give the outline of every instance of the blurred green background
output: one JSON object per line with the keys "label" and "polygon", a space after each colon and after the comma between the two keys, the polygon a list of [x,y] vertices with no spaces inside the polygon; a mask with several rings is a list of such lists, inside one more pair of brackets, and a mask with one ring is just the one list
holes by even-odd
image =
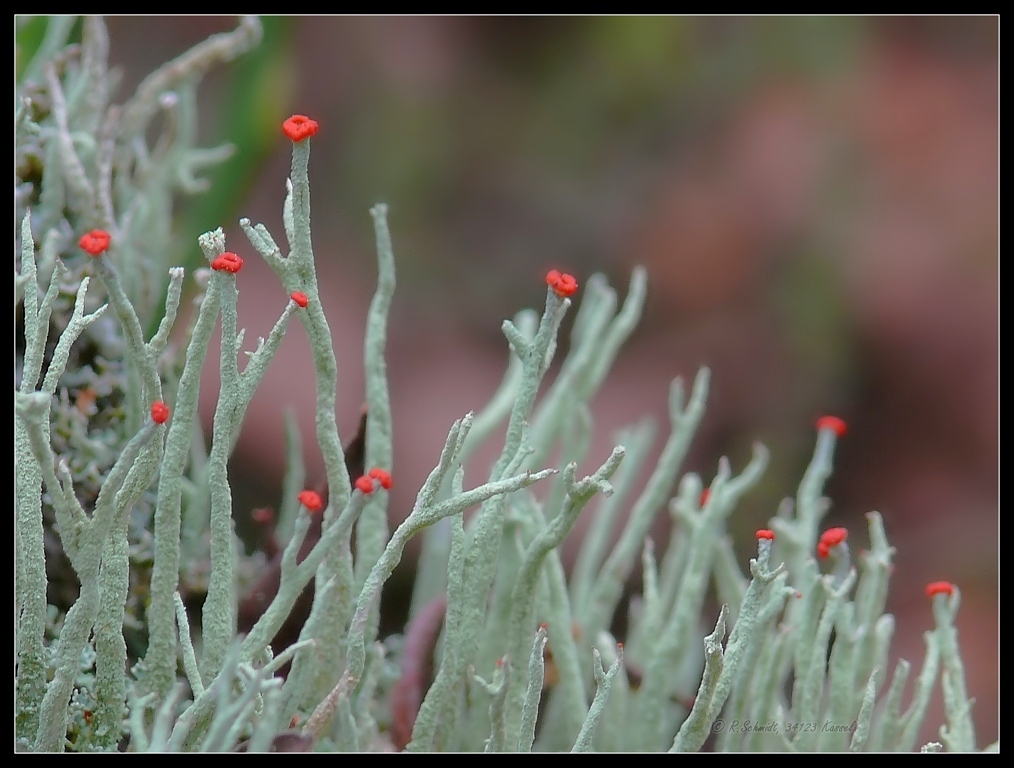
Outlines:
{"label": "blurred green background", "polygon": [[[552,266],[584,278],[602,270],[622,289],[634,264],[647,265],[651,279],[646,317],[595,404],[596,438],[589,464],[607,454],[612,431],[646,413],[663,420],[668,379],[706,364],[714,369],[709,409],[687,467],[710,477],[722,452],[741,468],[755,438],[770,446],[774,458],[763,487],[736,517],[744,544],[796,485],[810,455],[815,417],[832,412],[850,423],[827,494],[835,501],[826,524],[850,526],[856,550],[866,541],[864,512],[879,509],[898,552],[889,609],[900,617],[892,657],[923,658],[921,633],[933,625],[923,586],[936,578],[955,581],[965,595],[959,623],[980,746],[998,737],[998,19],[994,17],[762,18],[703,17],[425,18],[266,17],[264,42],[254,53],[209,75],[201,90],[203,145],[232,141],[239,152],[212,174],[212,192],[181,204],[177,233],[181,262],[195,263],[197,234],[223,224],[235,251],[251,251],[235,225],[240,216],[263,222],[282,240],[281,206],[290,153],[279,123],[294,112],[320,121],[310,157],[314,244],[339,362],[339,428],[351,437],[362,399],[361,338],[375,273],[370,205],[387,201],[399,273],[388,348],[395,424],[395,515],[405,515],[454,418],[483,404],[498,382],[507,355],[499,322],[544,297],[543,274]],[[312,473],[321,467],[312,433],[313,386],[305,337],[291,333],[254,404],[234,463],[238,511],[276,503],[282,468],[282,404],[297,407]],[[110,17],[111,61],[122,69],[121,102],[148,71],[236,21],[227,17]],[[240,281],[240,311],[250,339],[267,333],[286,301],[267,267],[252,258]],[[209,380],[205,406],[210,420],[216,382]],[[941,722],[939,692],[927,722]],[[480,456],[469,479],[486,471]]]}

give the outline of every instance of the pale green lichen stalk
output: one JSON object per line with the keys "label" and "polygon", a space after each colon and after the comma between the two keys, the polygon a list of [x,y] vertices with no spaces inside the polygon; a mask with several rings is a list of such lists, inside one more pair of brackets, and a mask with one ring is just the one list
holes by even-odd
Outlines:
{"label": "pale green lichen stalk", "polygon": [[[309,161],[317,123],[297,114],[282,125],[293,149],[283,206],[284,250],[261,224],[239,221],[250,245],[278,275],[278,321],[239,369],[245,341],[238,307],[244,247],[229,252],[221,229],[196,237],[207,266],[190,273],[170,264],[158,233],[170,232],[173,194],[200,189],[193,172],[227,153],[193,147],[197,80],[211,64],[232,60],[258,41],[261,25],[253,17],[195,47],[143,81],[126,105],[109,104],[108,38],[100,18],[85,19],[80,46],[68,46],[73,20],[55,17],[17,86],[15,149],[19,169],[42,167],[41,185],[26,172],[17,182],[15,305],[20,314],[15,393],[16,744],[19,751],[641,751],[973,751],[977,745],[955,624],[961,593],[946,581],[928,587],[935,624],[911,695],[909,661],[890,662],[895,620],[884,612],[894,552],[887,539],[890,521],[869,513],[869,543],[853,568],[845,529],[820,530],[830,502],[822,495],[845,424],[832,416],[819,420],[814,457],[796,492],[758,533],[758,555],[745,564],[729,542],[736,507],[766,470],[769,452],[759,443],[739,476],[724,457],[711,481],[680,469],[705,412],[710,372],[700,369],[686,398],[682,378],[674,378],[669,397],[669,435],[642,490],[635,485],[649,461],[655,425],[645,420],[619,431],[609,457],[590,457],[594,396],[641,315],[648,286],[645,270],[635,269],[624,301],[598,274],[579,286],[573,276],[550,270],[544,306],[503,322],[506,375],[485,409],[455,421],[408,517],[390,532],[387,514],[394,462],[385,339],[397,281],[387,206],[373,206],[379,283],[368,313],[364,353],[367,410],[363,477],[349,477],[336,424],[336,392],[342,381],[321,301],[310,232]],[[239,591],[258,560],[237,545],[228,468],[247,407],[294,319],[308,335],[316,390],[316,435],[329,486],[328,507],[308,488],[296,421],[286,415],[287,466],[276,534],[280,550],[278,585],[246,636],[236,633]],[[383,589],[415,536],[423,539],[406,634],[377,637]],[[199,430],[197,404],[209,343],[221,319],[220,380],[209,450]],[[74,597],[65,607],[47,605],[46,537],[56,536],[73,569]],[[464,489],[464,464],[506,422],[504,444],[485,484]],[[274,649],[272,641],[311,581],[315,600],[297,643]],[[917,740],[939,677],[947,716],[936,743]],[[593,518],[569,578],[559,552],[580,515]],[[101,387],[102,407],[90,422],[74,415],[71,396],[81,385]],[[168,342],[185,290],[195,295],[193,317],[175,346]],[[658,515],[668,513],[673,531],[664,549],[649,536]],[[620,599],[640,564],[643,587],[629,606]],[[152,120],[162,112],[165,132],[153,149],[145,144]],[[314,515],[322,515],[321,536],[299,559]],[[128,650],[127,635],[144,626],[146,651]],[[578,305],[569,342],[560,338],[564,316]],[[618,609],[628,612],[625,636],[614,637]],[[601,465],[581,480],[576,467],[588,460]],[[84,339],[100,351],[92,360],[81,358]],[[569,350],[556,373],[551,366],[559,349]],[[712,585],[722,607],[708,609]]]}

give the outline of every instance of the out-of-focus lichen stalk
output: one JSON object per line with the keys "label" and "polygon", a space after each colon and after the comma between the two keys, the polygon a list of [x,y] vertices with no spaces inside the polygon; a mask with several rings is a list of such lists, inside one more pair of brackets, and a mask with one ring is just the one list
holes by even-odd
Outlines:
{"label": "out-of-focus lichen stalk", "polygon": [[949,751],[973,751],[975,747],[974,725],[971,716],[972,700],[968,699],[964,669],[957,641],[957,631],[953,624],[960,602],[960,591],[951,586],[951,594],[938,594],[931,597],[943,663],[942,685],[947,724],[940,727],[940,738]]}
{"label": "out-of-focus lichen stalk", "polygon": [[[579,481],[575,480],[576,465],[570,464],[564,470],[564,479],[567,495],[561,512],[541,530],[527,550],[520,568],[511,597],[512,611],[508,626],[507,655],[513,658],[522,658],[534,621],[535,590],[538,577],[546,557],[563,542],[584,507],[597,492],[606,495],[613,493],[608,481],[625,457],[624,447],[616,447],[610,456],[594,474]],[[520,679],[511,681],[506,704],[506,743],[511,750],[519,741],[523,705],[528,686],[527,668],[519,665],[516,671],[508,674]]]}
{"label": "out-of-focus lichen stalk", "polygon": [[675,481],[678,470],[704,412],[711,372],[703,367],[696,377],[689,401],[684,409],[684,393],[682,379],[676,378],[671,385],[669,401],[669,412],[672,430],[651,477],[631,511],[629,519],[615,546],[603,565],[591,593],[586,614],[582,619],[585,630],[592,637],[601,630],[607,629],[644,539],[657,512],[662,509]]}
{"label": "out-of-focus lichen stalk", "polygon": [[[409,749],[427,751],[441,746],[434,743],[437,724],[443,721],[443,728],[451,728],[456,700],[468,666],[478,646],[485,603],[495,572],[506,506],[506,497],[498,497],[484,505],[477,516],[460,575],[449,576],[448,607],[444,651],[436,678],[424,700]],[[547,292],[546,307],[534,340],[529,342],[510,321],[504,321],[503,330],[523,365],[524,373],[509,421],[503,450],[490,475],[491,482],[502,478],[521,466],[527,456],[524,440],[527,420],[532,410],[539,385],[549,365],[559,325],[571,301],[558,295],[551,288]]]}

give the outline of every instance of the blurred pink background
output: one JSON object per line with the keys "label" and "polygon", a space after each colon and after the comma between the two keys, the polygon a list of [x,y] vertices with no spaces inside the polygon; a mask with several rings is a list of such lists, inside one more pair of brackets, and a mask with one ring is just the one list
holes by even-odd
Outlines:
{"label": "blurred pink background", "polygon": [[[258,70],[260,100],[238,114],[229,105],[230,68],[214,73],[202,87],[203,144],[225,141],[236,122],[276,127],[291,113],[308,114],[322,125],[310,155],[314,247],[339,363],[338,424],[344,440],[351,438],[363,399],[362,335],[376,273],[370,205],[387,201],[399,272],[388,354],[395,436],[393,512],[405,516],[454,419],[484,404],[499,382],[507,357],[499,323],[524,306],[542,307],[545,271],[556,266],[582,279],[603,270],[623,294],[633,265],[644,264],[651,278],[645,317],[595,402],[596,436],[589,468],[607,456],[613,430],[649,412],[664,425],[668,380],[708,364],[713,372],[708,411],[685,467],[710,478],[723,452],[741,469],[754,439],[772,449],[772,464],[761,486],[732,520],[745,560],[753,533],[795,489],[812,452],[815,417],[831,412],[849,423],[827,491],[834,503],[826,525],[848,525],[855,550],[867,543],[864,513],[879,509],[897,553],[888,609],[899,617],[891,657],[923,662],[922,633],[934,626],[924,584],[942,578],[958,584],[964,597],[958,623],[980,748],[998,738],[998,18],[304,18],[268,20],[267,63]],[[311,478],[322,475],[313,432],[313,383],[305,333],[290,333],[253,403],[233,466],[238,517],[252,507],[276,505],[283,464],[282,405],[298,409]],[[290,154],[288,142],[270,132],[265,151],[232,160],[255,182],[239,191],[226,226],[229,246],[249,258],[240,279],[240,318],[250,340],[268,333],[287,297],[235,226],[240,215],[265,224],[282,242],[281,207]],[[112,59],[124,67],[126,85],[209,34],[232,28],[232,18],[109,18]],[[468,483],[481,482],[497,447],[492,446],[469,467]],[[938,690],[922,740],[931,740],[943,716]],[[202,407],[210,425],[216,384],[211,370]],[[178,233],[192,251],[197,232]]]}

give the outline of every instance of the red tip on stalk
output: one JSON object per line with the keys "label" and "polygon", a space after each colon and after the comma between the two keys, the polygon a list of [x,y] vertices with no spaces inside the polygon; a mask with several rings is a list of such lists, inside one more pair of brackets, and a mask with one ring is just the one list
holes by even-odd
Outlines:
{"label": "red tip on stalk", "polygon": [[268,507],[252,509],[251,516],[252,520],[261,525],[268,525],[274,520],[274,513],[272,509]]}
{"label": "red tip on stalk", "polygon": [[802,593],[798,590],[794,592],[794,598],[796,599],[800,599],[803,597],[803,593]]}
{"label": "red tip on stalk", "polygon": [[817,420],[816,425],[817,430],[830,429],[840,438],[846,434],[847,428],[846,422],[841,418],[833,416],[823,416]]}
{"label": "red tip on stalk", "polygon": [[355,482],[354,486],[364,494],[368,494],[372,493],[374,489],[373,481],[370,477],[364,476],[360,476]]}
{"label": "red tip on stalk", "polygon": [[293,142],[300,142],[307,138],[314,136],[319,130],[318,122],[303,115],[294,115],[283,122],[282,129],[284,134]]}
{"label": "red tip on stalk", "polygon": [[243,265],[243,259],[236,254],[229,252],[224,252],[211,262],[212,269],[218,271],[225,271],[234,274],[239,272]]}
{"label": "red tip on stalk", "polygon": [[700,498],[699,506],[703,507],[706,505],[710,498],[711,493],[710,488],[705,488],[702,492]]}
{"label": "red tip on stalk", "polygon": [[820,537],[817,547],[818,558],[825,559],[830,555],[830,551],[832,547],[839,545],[846,541],[848,534],[847,529],[840,527],[827,529]]}
{"label": "red tip on stalk", "polygon": [[559,297],[568,297],[574,294],[578,287],[577,281],[572,275],[560,272],[554,269],[548,272],[546,278],[546,282]]}
{"label": "red tip on stalk", "polygon": [[938,594],[952,595],[954,590],[954,586],[952,583],[945,581],[938,581],[929,583],[925,589],[927,597],[932,597]]}
{"label": "red tip on stalk", "polygon": [[294,292],[290,295],[291,300],[295,303],[301,308],[306,308],[308,304],[308,298],[306,294],[298,291]]}
{"label": "red tip on stalk", "polygon": [[319,512],[323,507],[323,503],[320,496],[317,492],[310,490],[304,490],[299,493],[297,497],[298,501],[311,513]]}
{"label": "red tip on stalk", "polygon": [[541,630],[548,631],[548,627],[546,623],[544,621],[542,624],[541,622],[539,629]]}
{"label": "red tip on stalk", "polygon": [[383,469],[379,468],[371,468],[368,474],[370,478],[378,481],[383,488],[389,490],[393,485],[393,481],[390,473]]}
{"label": "red tip on stalk", "polygon": [[110,234],[104,230],[94,229],[93,230],[81,236],[78,243],[80,248],[93,257],[97,257],[108,248],[110,241]]}
{"label": "red tip on stalk", "polygon": [[163,401],[155,401],[151,407],[151,416],[153,421],[157,424],[164,424],[167,420],[170,414],[170,409]]}
{"label": "red tip on stalk", "polygon": [[827,529],[820,537],[820,542],[824,544],[829,548],[837,545],[847,540],[848,533],[846,528],[840,527]]}
{"label": "red tip on stalk", "polygon": [[617,649],[622,651],[624,647],[624,644],[621,642],[617,642],[616,645]]}
{"label": "red tip on stalk", "polygon": [[502,668],[504,664],[504,658],[500,658],[496,660],[496,665],[498,668]]}
{"label": "red tip on stalk", "polygon": [[775,540],[775,534],[772,530],[768,529],[760,529],[756,531],[756,538],[759,540],[765,539],[771,541]]}

